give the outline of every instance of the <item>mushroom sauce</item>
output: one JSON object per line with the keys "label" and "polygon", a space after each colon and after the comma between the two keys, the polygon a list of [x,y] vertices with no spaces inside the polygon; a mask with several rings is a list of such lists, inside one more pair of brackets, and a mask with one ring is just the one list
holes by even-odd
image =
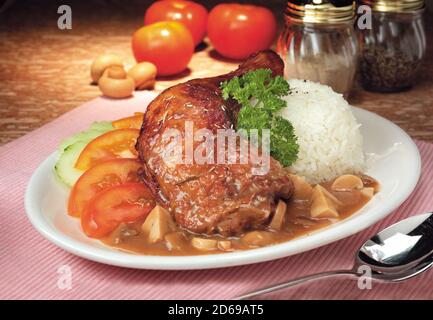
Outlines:
{"label": "mushroom sauce", "polygon": [[[104,244],[126,251],[139,254],[154,255],[194,255],[219,253],[251,249],[281,243],[298,237],[305,236],[313,232],[349,217],[363,207],[379,190],[379,183],[373,178],[363,175],[356,176],[352,175],[346,175],[320,185],[312,186],[299,177],[292,175],[295,191],[291,199],[284,203],[280,200],[276,210],[270,217],[270,222],[259,229],[251,230],[239,236],[233,237],[223,237],[219,235],[210,236],[199,234],[194,234],[173,224],[171,229],[158,227],[165,232],[158,241],[150,241],[148,233],[144,232],[145,219],[127,224],[123,223],[107,237],[101,239]],[[279,209],[281,213],[280,224],[276,227],[275,221]],[[361,182],[360,185],[352,184],[357,181]],[[150,226],[155,227],[155,221]],[[146,218],[150,218],[151,213]]]}

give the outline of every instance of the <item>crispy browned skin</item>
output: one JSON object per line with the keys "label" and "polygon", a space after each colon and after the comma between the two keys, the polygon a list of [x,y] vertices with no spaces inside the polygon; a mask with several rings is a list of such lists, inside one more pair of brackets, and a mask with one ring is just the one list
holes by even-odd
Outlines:
{"label": "crispy browned skin", "polygon": [[[167,129],[174,128],[184,132],[186,121],[193,121],[194,131],[203,128],[209,129],[215,134],[218,129],[228,129],[233,127],[239,107],[236,103],[224,101],[219,88],[221,82],[243,74],[248,71],[263,68],[270,68],[275,75],[283,75],[283,61],[272,51],[263,51],[249,58],[235,71],[228,74],[212,78],[196,79],[176,85],[162,92],[147,108],[137,145],[140,159],[143,165],[142,174],[144,180],[151,188],[164,206],[168,207],[180,226],[193,232],[210,234],[217,233],[227,235],[238,234],[249,228],[258,227],[268,221],[278,197],[288,199],[291,195],[293,186],[286,172],[276,160],[272,159],[269,172],[265,175],[251,175],[252,164],[180,164],[169,166],[163,160],[163,156],[169,148],[162,135]],[[194,142],[194,149],[200,142]]]}

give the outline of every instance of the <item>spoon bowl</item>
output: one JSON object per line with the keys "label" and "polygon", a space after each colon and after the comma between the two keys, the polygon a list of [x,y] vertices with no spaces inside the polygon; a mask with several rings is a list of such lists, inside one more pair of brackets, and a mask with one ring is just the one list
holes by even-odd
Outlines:
{"label": "spoon bowl", "polygon": [[242,295],[236,299],[240,300],[255,299],[260,296],[271,293],[313,280],[326,277],[348,275],[357,277],[366,276],[359,271],[361,266],[366,266],[370,268],[372,279],[380,281],[402,281],[413,277],[429,269],[433,264],[433,213],[426,213],[419,215],[413,216],[396,223],[386,228],[365,242],[359,249],[356,255],[353,268],[349,270],[343,270],[329,271],[311,275],[275,285]]}
{"label": "spoon bowl", "polygon": [[371,268],[373,277],[377,279],[387,279],[392,280],[401,273],[406,273],[412,269],[416,268],[420,265],[430,261],[433,253],[433,213],[426,213],[405,219],[383,230],[363,244],[357,253],[355,266],[365,265]]}

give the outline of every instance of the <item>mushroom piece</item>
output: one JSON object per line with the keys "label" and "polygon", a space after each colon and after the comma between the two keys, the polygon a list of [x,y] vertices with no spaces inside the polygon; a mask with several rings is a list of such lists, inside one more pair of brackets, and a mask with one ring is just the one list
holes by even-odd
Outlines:
{"label": "mushroom piece", "polygon": [[192,246],[199,250],[205,251],[216,250],[218,245],[218,240],[214,239],[206,238],[194,237],[191,241]]}
{"label": "mushroom piece", "polygon": [[347,175],[343,175],[337,178],[333,183],[331,187],[332,190],[339,191],[343,191],[360,190],[363,188],[363,184],[362,179],[354,175],[348,174]]}
{"label": "mushroom piece", "polygon": [[375,193],[376,193],[380,191],[380,184],[374,179],[366,175],[363,175],[359,178],[361,178],[363,183],[364,187],[369,187],[373,188]]}
{"label": "mushroom piece", "polygon": [[123,67],[116,66],[112,66],[107,69],[99,80],[99,88],[103,94],[111,98],[125,98],[131,96],[133,92],[135,87],[135,83],[133,79],[127,75]]}
{"label": "mushroom piece", "polygon": [[339,216],[337,209],[337,205],[341,205],[340,201],[323,187],[318,185],[313,189],[312,202],[310,213],[311,217],[316,218],[338,218]]}
{"label": "mushroom piece", "polygon": [[183,232],[173,232],[165,235],[164,238],[167,247],[169,251],[178,250],[183,250],[185,247],[187,243],[187,239]]}
{"label": "mushroom piece", "polygon": [[112,66],[116,66],[123,67],[123,63],[122,59],[117,56],[113,54],[104,54],[99,56],[92,62],[92,63],[90,72],[92,80],[94,84],[97,84],[99,80],[102,76],[106,69]]}
{"label": "mushroom piece", "polygon": [[287,205],[284,201],[280,200],[279,201],[275,211],[274,215],[269,225],[270,228],[274,230],[281,230],[284,224],[286,215]]}
{"label": "mushroom piece", "polygon": [[241,242],[251,247],[259,247],[271,244],[274,240],[271,232],[263,231],[252,231],[247,233],[241,238]]}
{"label": "mushroom piece", "polygon": [[158,204],[149,214],[141,227],[142,232],[147,238],[150,243],[155,243],[163,240],[166,234],[175,231],[175,224],[169,212],[160,206]]}
{"label": "mushroom piece", "polygon": [[237,211],[238,215],[243,217],[246,219],[252,218],[253,219],[263,219],[268,218],[271,212],[270,207],[262,209],[251,206],[246,206],[244,207],[239,207]]}
{"label": "mushroom piece", "polygon": [[374,189],[373,187],[367,187],[362,189],[361,188],[361,193],[369,199],[371,199],[374,195],[375,190]]}
{"label": "mushroom piece", "polygon": [[157,73],[157,69],[155,65],[149,62],[141,62],[132,67],[128,72],[129,76],[134,79],[135,85],[136,90],[152,89],[155,84],[155,80]]}
{"label": "mushroom piece", "polygon": [[220,250],[225,251],[231,251],[232,249],[232,242],[229,240],[219,240],[217,244],[217,248]]}
{"label": "mushroom piece", "polygon": [[310,200],[313,192],[313,187],[302,177],[297,175],[291,174],[290,173],[290,177],[294,187],[293,198],[295,200]]}

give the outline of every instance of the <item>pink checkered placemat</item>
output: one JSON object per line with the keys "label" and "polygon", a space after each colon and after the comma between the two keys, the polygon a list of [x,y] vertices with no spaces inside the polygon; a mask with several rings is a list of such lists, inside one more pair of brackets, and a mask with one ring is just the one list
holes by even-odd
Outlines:
{"label": "pink checkered placemat", "polygon": [[[350,268],[353,260],[354,253],[363,241],[384,227],[413,214],[433,210],[433,144],[417,141],[423,162],[421,179],[414,193],[401,207],[379,223],[353,236],[309,252],[269,262],[252,265],[211,270],[177,271],[135,270],[104,265],[74,256],[53,245],[34,230],[27,219],[24,209],[24,191],[31,175],[41,162],[54,151],[61,139],[75,132],[86,129],[93,121],[113,119],[129,115],[136,111],[142,111],[155,94],[142,92],[131,99],[118,101],[99,98],[91,101],[33,132],[0,148],[0,299],[208,299],[230,299],[246,291],[315,272],[335,269]],[[372,289],[360,290],[354,280],[336,278],[319,281],[287,290],[282,297],[289,299],[433,299],[433,270],[408,281],[394,284],[373,284]],[[71,287],[58,286],[62,273],[60,268],[65,265],[70,268],[72,276]]]}

